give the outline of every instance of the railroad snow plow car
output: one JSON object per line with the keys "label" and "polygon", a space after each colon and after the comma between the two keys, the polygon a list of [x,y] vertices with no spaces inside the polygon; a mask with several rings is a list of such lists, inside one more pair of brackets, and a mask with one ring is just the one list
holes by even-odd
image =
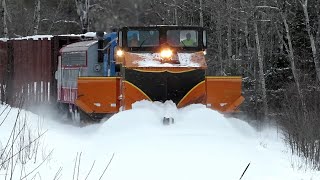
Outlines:
{"label": "railroad snow plow car", "polygon": [[[241,87],[242,81],[241,77],[234,77],[224,76],[222,77],[206,75],[207,65],[205,56],[206,52],[206,32],[202,27],[181,26],[149,26],[147,27],[124,27],[116,33],[112,33],[105,36],[100,35],[98,41],[88,42],[82,42],[69,45],[61,50],[61,60],[58,71],[61,77],[58,89],[61,92],[59,101],[69,104],[70,112],[77,113],[77,109],[93,118],[115,113],[122,110],[131,109],[131,105],[137,101],[144,100],[165,102],[167,100],[171,100],[180,108],[191,104],[200,103],[205,105],[210,108],[226,113],[237,111],[237,109],[244,99],[241,94]],[[66,79],[72,80],[68,84],[63,86],[63,84]],[[82,63],[79,62],[82,57]],[[64,99],[67,96],[68,100]]]}

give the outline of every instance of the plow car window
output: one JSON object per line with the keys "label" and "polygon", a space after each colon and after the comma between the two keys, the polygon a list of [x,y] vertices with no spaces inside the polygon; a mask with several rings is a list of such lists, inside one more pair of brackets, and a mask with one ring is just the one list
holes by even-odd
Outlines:
{"label": "plow car window", "polygon": [[158,46],[159,44],[159,31],[155,30],[146,31],[144,30],[131,30],[127,32],[127,41],[128,47],[151,47]]}
{"label": "plow car window", "polygon": [[167,33],[167,40],[168,44],[174,47],[197,47],[198,45],[198,32],[194,30],[168,30]]}

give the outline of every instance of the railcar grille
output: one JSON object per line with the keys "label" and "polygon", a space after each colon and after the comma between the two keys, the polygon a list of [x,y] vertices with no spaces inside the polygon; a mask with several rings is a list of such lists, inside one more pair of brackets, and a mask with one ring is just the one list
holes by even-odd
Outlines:
{"label": "railcar grille", "polygon": [[62,87],[67,88],[77,88],[77,78],[79,73],[79,69],[64,69],[62,72]]}
{"label": "railcar grille", "polygon": [[66,52],[68,53],[63,53],[62,56],[62,66],[86,66],[86,53],[84,52]]}

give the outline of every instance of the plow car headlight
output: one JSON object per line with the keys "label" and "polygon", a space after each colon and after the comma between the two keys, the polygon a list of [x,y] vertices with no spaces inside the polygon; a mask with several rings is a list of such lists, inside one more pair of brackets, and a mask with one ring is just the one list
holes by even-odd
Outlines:
{"label": "plow car headlight", "polygon": [[163,58],[168,58],[172,57],[173,52],[171,52],[173,51],[169,49],[165,49],[161,51],[160,56]]}
{"label": "plow car headlight", "polygon": [[122,57],[124,53],[123,50],[119,49],[119,51],[118,49],[116,53],[118,57]]}

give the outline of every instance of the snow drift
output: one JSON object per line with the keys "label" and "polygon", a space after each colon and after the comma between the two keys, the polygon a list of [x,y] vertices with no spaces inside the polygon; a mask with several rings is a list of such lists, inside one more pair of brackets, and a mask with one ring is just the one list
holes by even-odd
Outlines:
{"label": "snow drift", "polygon": [[[26,117],[29,129],[47,131],[42,138],[39,159],[43,159],[52,151],[51,155],[33,174],[39,172],[42,179],[53,179],[60,168],[59,179],[72,179],[75,173],[81,179],[85,179],[89,173],[88,179],[108,179],[112,180],[135,179],[143,180],[148,179],[158,180],[195,179],[207,180],[218,179],[239,179],[243,171],[250,161],[251,164],[242,180],[269,180],[282,179],[295,180],[320,178],[320,173],[309,171],[298,171],[293,168],[292,160],[295,156],[290,155],[282,141],[282,136],[274,129],[269,129],[263,132],[257,132],[245,122],[234,118],[226,118],[221,114],[202,105],[192,105],[179,110],[170,100],[165,103],[143,101],[133,104],[133,109],[121,112],[113,116],[107,121],[81,128],[67,123],[46,113],[39,116],[25,111],[21,114],[21,118]],[[5,142],[9,138],[18,110],[12,109],[8,117],[0,129],[0,141]],[[169,126],[162,126],[162,119],[166,114],[175,118],[175,123]],[[26,172],[32,171],[40,162],[27,166]],[[114,156],[107,170],[103,173],[112,156]],[[5,112],[0,117],[0,123],[4,118]],[[0,106],[0,113],[4,110],[5,106]],[[18,172],[14,179],[20,177]],[[79,167],[79,176],[76,172]],[[75,158],[81,154],[81,158]],[[35,179],[41,178],[35,175]],[[4,173],[0,169],[0,174]],[[92,171],[88,173],[92,167]]]}

